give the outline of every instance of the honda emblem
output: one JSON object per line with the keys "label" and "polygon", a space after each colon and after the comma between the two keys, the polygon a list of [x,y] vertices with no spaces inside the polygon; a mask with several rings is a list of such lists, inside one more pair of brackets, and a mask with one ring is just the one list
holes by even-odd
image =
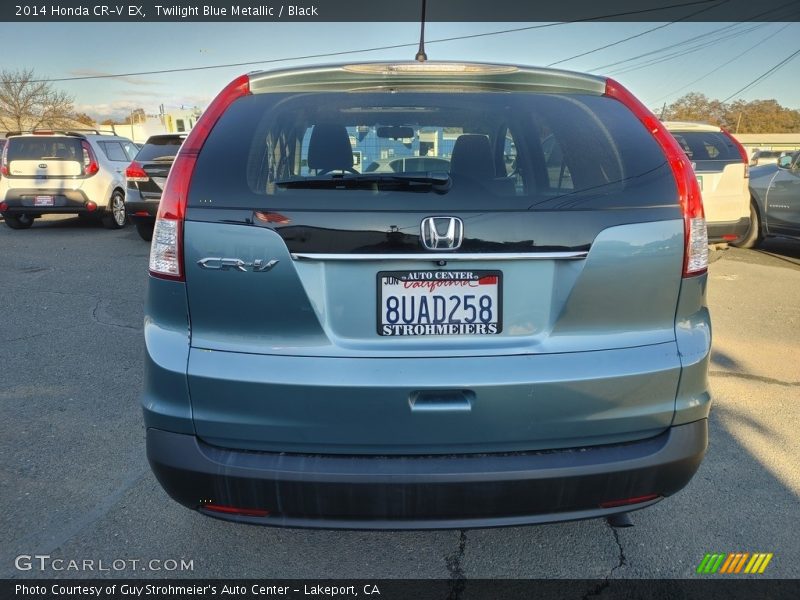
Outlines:
{"label": "honda emblem", "polygon": [[420,231],[420,239],[424,247],[429,250],[454,250],[460,247],[463,240],[463,222],[458,217],[442,216],[429,217],[422,220]]}

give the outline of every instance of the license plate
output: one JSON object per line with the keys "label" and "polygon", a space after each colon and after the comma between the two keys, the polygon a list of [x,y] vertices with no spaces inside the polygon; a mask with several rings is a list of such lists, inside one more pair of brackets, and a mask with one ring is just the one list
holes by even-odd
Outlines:
{"label": "license plate", "polygon": [[452,271],[434,270],[430,271],[401,271],[379,272],[377,280],[378,292],[377,331],[380,336],[472,335],[493,335],[502,332],[502,271],[477,270]]}
{"label": "license plate", "polygon": [[34,206],[54,206],[54,196],[34,196]]}

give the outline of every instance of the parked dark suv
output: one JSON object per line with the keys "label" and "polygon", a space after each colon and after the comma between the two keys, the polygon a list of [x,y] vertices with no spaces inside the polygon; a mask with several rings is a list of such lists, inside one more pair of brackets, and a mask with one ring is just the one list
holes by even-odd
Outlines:
{"label": "parked dark suv", "polygon": [[155,220],[162,191],[175,156],[186,137],[186,134],[162,134],[149,137],[126,170],[127,188],[126,208],[128,217],[135,225],[138,233],[144,240],[151,241]]}
{"label": "parked dark suv", "polygon": [[[178,502],[212,516],[267,525],[362,528],[420,528],[498,526],[600,517],[650,506],[688,484],[706,449],[709,403],[707,372],[711,333],[705,298],[708,249],[702,203],[695,175],[683,150],[651,113],[616,81],[595,76],[521,66],[448,63],[383,63],[315,67],[252,74],[235,79],[209,106],[178,152],[163,193],[152,242],[145,324],[146,372],[143,396],[149,462],[163,487]],[[421,161],[401,161],[397,170],[359,173],[354,164],[424,156],[435,159],[437,170],[413,170]]]}

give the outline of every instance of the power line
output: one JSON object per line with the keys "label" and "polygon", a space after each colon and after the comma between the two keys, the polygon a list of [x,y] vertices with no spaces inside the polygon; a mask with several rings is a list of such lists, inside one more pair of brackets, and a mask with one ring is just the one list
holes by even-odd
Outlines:
{"label": "power line", "polygon": [[601,71],[609,68],[627,63],[635,62],[640,59],[667,51],[715,34],[738,27],[739,23],[727,25],[703,34],[693,36],[681,41],[628,58],[603,65],[590,69],[591,72]]}
{"label": "power line", "polygon": [[635,71],[678,58],[681,58],[687,55],[709,47],[718,45],[720,42],[747,34],[770,25],[770,23],[763,23],[731,32],[728,34],[697,43],[683,50],[673,52],[664,56],[650,59],[639,64],[619,69],[613,70],[610,74],[619,75]]}
{"label": "power line", "polygon": [[[741,26],[745,23],[733,23],[705,33],[690,37],[680,42],[675,43],[628,58],[596,67],[589,70],[591,72],[601,71],[616,66],[633,62],[645,57],[655,55],[708,37],[727,30],[731,30]],[[776,8],[767,10],[751,16],[747,21],[757,21],[769,15],[771,19],[779,20],[788,16],[792,16],[796,15],[797,4],[795,0],[790,1]],[[781,11],[790,7],[790,11],[783,16],[779,16]]]}
{"label": "power line", "polygon": [[[711,75],[731,63],[735,61],[762,44],[773,39],[770,37],[764,37],[755,44],[749,47],[739,54],[721,64],[716,66],[706,73],[694,80],[681,87],[666,94],[652,101],[653,104],[658,102],[688,88],[689,87]],[[775,32],[772,37],[776,36],[791,25],[788,22]]]}
{"label": "power line", "polygon": [[[353,54],[365,53],[418,46],[418,42],[380,46],[360,49],[321,53],[298,56],[264,60],[201,66],[123,73],[28,80],[32,83],[58,82],[154,75],[248,66],[309,59],[316,58],[325,58]],[[718,2],[718,0],[694,0],[694,1],[675,4],[660,7],[629,11],[561,22],[540,24],[509,29],[430,40],[426,40],[427,44],[450,42],[552,27],[556,27],[576,23],[609,20],[619,17],[628,16]],[[22,83],[17,81],[10,83]]]}
{"label": "power line", "polygon": [[800,49],[799,49],[764,73],[752,81],[720,102],[724,103],[741,93],[756,85],[787,64],[800,53]]}
{"label": "power line", "polygon": [[603,50],[637,38],[687,19],[706,11],[719,6],[728,2],[730,0],[723,0],[717,4],[707,7],[678,19],[652,28],[645,31],[605,45],[572,56],[546,65],[548,67],[550,67]]}

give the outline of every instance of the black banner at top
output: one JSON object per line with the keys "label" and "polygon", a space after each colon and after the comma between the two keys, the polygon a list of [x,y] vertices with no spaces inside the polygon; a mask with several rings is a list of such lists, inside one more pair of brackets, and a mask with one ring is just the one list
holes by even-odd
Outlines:
{"label": "black banner at top", "polygon": [[[77,0],[17,0],[0,4],[0,21],[33,22],[172,22],[188,21],[271,22],[413,22],[421,19],[422,0],[299,0],[287,3],[262,0],[135,0],[131,2],[108,0],[97,2]],[[571,0],[567,2],[543,2],[524,0],[427,0],[426,20],[434,22],[567,22],[600,21],[687,22],[800,21],[800,4],[795,0],[658,0]]]}

